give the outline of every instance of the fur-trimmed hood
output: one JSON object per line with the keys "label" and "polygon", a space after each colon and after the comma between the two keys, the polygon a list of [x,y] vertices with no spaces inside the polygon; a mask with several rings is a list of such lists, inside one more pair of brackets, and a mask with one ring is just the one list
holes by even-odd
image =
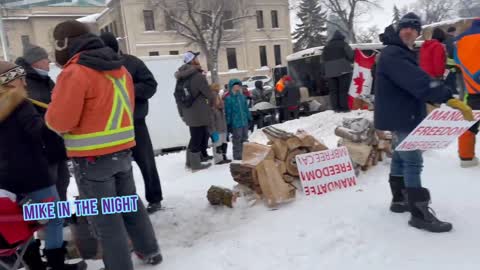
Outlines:
{"label": "fur-trimmed hood", "polygon": [[0,123],[1,123],[7,119],[24,100],[26,99],[27,95],[25,88],[21,89],[7,89],[5,90],[0,88]]}

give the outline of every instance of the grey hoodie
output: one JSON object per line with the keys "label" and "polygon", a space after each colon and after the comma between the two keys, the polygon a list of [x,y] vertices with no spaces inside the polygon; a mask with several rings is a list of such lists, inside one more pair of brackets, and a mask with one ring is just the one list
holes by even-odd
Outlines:
{"label": "grey hoodie", "polygon": [[190,108],[186,108],[177,103],[177,107],[180,115],[188,127],[196,127],[209,126],[211,119],[211,112],[212,114],[211,104],[214,104],[215,96],[213,92],[210,88],[207,80],[200,69],[195,66],[188,64],[181,66],[175,74],[176,80],[189,78],[191,85],[191,93],[196,99]]}

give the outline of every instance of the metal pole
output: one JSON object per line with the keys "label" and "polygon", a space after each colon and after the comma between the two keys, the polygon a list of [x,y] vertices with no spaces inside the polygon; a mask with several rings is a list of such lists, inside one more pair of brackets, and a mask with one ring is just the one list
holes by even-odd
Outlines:
{"label": "metal pole", "polygon": [[3,53],[3,56],[5,61],[9,61],[8,49],[7,47],[6,36],[4,31],[3,18],[3,7],[0,7],[0,36]]}

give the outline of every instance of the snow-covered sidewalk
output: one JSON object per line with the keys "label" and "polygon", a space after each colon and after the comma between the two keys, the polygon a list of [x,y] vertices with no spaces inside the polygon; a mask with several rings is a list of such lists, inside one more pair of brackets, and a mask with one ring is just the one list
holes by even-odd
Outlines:
{"label": "snow-covered sidewalk", "polygon": [[[135,259],[136,269],[152,269],[181,270],[188,269],[223,270],[227,269],[238,270],[309,270],[326,268],[333,269],[367,269],[372,270],[399,269],[477,269],[479,264],[480,222],[480,167],[462,170],[458,164],[456,145],[446,150],[426,152],[425,156],[424,185],[431,190],[433,207],[439,218],[453,223],[454,231],[443,234],[434,234],[410,228],[407,224],[410,215],[390,213],[388,208],[391,197],[387,181],[390,161],[386,161],[359,177],[357,189],[341,190],[311,199],[298,192],[296,201],[273,211],[260,204],[251,208],[240,205],[233,209],[211,207],[206,198],[207,190],[212,184],[231,188],[236,184],[231,178],[228,165],[214,166],[208,170],[192,174],[184,169],[184,153],[173,154],[156,158],[165,197],[164,204],[167,210],[151,215],[164,257],[164,262],[157,267],[145,266]],[[317,115],[281,126],[289,130],[300,128],[310,131],[317,130],[321,126],[323,131],[313,135],[322,138],[329,147],[335,147],[336,139],[331,129],[335,127],[344,115],[336,115],[327,111],[321,118]],[[135,167],[136,182],[139,195],[144,198],[143,182],[139,170]],[[89,261],[89,269],[100,269],[102,261]],[[262,141],[262,135],[254,134],[251,140]],[[75,186],[71,185],[69,191],[71,195],[76,194]]]}

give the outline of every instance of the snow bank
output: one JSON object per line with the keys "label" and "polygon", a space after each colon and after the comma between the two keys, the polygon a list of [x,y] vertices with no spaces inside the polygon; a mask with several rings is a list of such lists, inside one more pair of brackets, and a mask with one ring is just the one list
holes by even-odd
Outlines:
{"label": "snow bank", "polygon": [[84,23],[96,23],[97,19],[101,16],[102,13],[95,13],[97,14],[93,14],[80,18],[78,18],[77,21]]}
{"label": "snow bank", "polygon": [[[325,143],[330,148],[336,147],[338,139],[334,133],[336,127],[342,124],[343,118],[362,117],[373,120],[373,112],[367,111],[362,111],[354,111],[347,113],[337,113],[330,111],[321,112],[308,117],[290,121],[280,124],[274,126],[278,128],[290,132],[295,133],[300,129],[304,130],[313,136],[318,140]],[[255,131],[248,140],[262,144],[267,144],[268,140],[264,133],[260,130]]]}
{"label": "snow bank", "polygon": [[425,25],[422,27],[423,29],[428,28],[436,27],[440,26],[456,24],[460,22],[465,22],[469,20],[475,19],[477,17],[471,17],[469,18],[459,18],[448,20],[443,21],[427,25]]}

